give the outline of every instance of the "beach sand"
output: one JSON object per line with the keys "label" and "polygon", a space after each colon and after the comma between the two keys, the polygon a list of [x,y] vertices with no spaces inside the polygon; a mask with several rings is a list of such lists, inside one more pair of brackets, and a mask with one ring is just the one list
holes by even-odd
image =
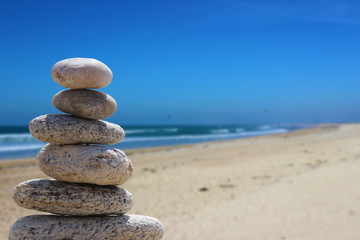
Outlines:
{"label": "beach sand", "polygon": [[[334,239],[345,240],[360,239],[360,125],[347,124],[345,125],[323,125],[318,128],[295,131],[290,133],[234,140],[213,142],[189,145],[125,151],[133,162],[135,169],[132,178],[124,185],[133,195],[135,203],[130,213],[154,216],[164,224],[166,232],[164,238],[169,240],[204,239],[242,239],[246,240],[259,239],[274,239],[283,240],[287,239],[328,240]],[[20,208],[12,200],[12,190],[19,182],[35,178],[48,178],[34,165],[34,159],[0,161],[0,181],[2,190],[0,194],[0,239],[7,239],[9,228],[17,218],[39,212]]]}

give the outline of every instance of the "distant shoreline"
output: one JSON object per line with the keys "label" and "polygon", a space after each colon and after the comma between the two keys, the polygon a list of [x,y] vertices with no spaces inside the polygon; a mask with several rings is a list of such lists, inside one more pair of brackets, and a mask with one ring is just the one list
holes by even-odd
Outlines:
{"label": "distant shoreline", "polygon": [[[286,132],[282,133],[275,133],[263,135],[245,137],[241,137],[232,139],[216,140],[204,141],[196,143],[182,144],[165,146],[151,147],[134,148],[128,149],[122,149],[129,157],[133,154],[153,152],[160,151],[165,151],[173,149],[182,148],[187,148],[192,147],[198,145],[209,143],[218,143],[230,141],[237,141],[241,139],[251,139],[255,138],[258,139],[277,136],[280,137],[284,137],[311,132],[315,132],[313,133],[324,131],[330,129],[334,129],[338,128],[341,124],[318,124],[318,125],[306,128],[299,129]],[[0,168],[2,165],[9,166],[17,166],[33,164],[35,156],[34,157],[24,158],[14,158],[0,159]],[[112,147],[111,145],[107,147]]]}
{"label": "distant shoreline", "polygon": [[[127,126],[124,128],[126,136],[124,140],[117,144],[109,146],[110,147],[121,149],[134,149],[145,148],[180,145],[221,140],[234,139],[278,133],[283,133],[298,129],[312,127],[315,125],[299,124],[242,124],[238,125],[180,125],[176,126],[160,125],[149,125]],[[34,157],[46,144],[35,139],[29,132],[27,127],[13,127],[9,126],[0,128],[0,159],[14,159]]]}

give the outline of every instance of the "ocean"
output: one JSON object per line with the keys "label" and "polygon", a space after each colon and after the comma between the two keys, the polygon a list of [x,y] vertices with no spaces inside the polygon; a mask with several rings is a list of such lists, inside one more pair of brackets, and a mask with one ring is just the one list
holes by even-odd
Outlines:
{"label": "ocean", "polygon": [[[163,126],[159,125],[149,126],[123,126],[126,134],[125,138],[121,143],[110,146],[124,150],[128,149],[154,147],[186,144],[203,142],[221,140],[232,139],[271,134],[282,133],[298,129],[309,127],[309,125],[287,124],[250,124],[246,125],[183,125]],[[0,126],[0,159],[10,159],[35,157],[37,153],[46,143],[41,142],[32,137],[29,132],[27,126]]]}

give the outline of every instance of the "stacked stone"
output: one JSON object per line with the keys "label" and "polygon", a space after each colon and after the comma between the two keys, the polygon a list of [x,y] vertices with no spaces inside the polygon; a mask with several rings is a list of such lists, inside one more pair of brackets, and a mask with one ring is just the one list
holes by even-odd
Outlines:
{"label": "stacked stone", "polygon": [[116,111],[117,105],[114,99],[110,95],[87,88],[102,88],[110,84],[112,77],[112,72],[106,65],[94,59],[81,58],[65,59],[55,64],[52,69],[52,76],[55,82],[64,87],[69,88],[58,93],[54,96],[52,102],[55,107],[66,114],[49,114],[37,117],[31,121],[29,125],[30,133],[38,140],[49,143],[37,154],[36,162],[41,171],[54,179],[36,179],[23,182],[16,186],[13,197],[14,201],[21,207],[57,214],[58,215],[31,215],[19,219],[12,225],[8,239],[113,239],[161,239],[164,232],[163,227],[157,219],[151,217],[136,215],[124,215],[131,209],[133,202],[132,196],[126,189],[116,186],[124,183],[131,177],[133,169],[132,163],[121,150],[91,144],[111,145],[121,142],[126,135],[119,125],[101,120],[109,117]]}

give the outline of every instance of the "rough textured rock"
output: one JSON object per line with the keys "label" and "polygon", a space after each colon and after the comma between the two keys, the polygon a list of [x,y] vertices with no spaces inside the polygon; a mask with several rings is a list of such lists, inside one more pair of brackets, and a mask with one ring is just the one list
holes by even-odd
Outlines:
{"label": "rough textured rock", "polygon": [[97,217],[99,216],[83,217],[69,217],[49,215],[34,215],[21,218],[16,221],[10,229],[9,240],[21,240],[25,239],[30,240],[48,239],[55,240],[63,240],[67,239],[78,240],[149,240],[158,240],[162,238],[164,231],[162,224],[156,219],[151,217],[135,215],[109,216]]}
{"label": "rough textured rock", "polygon": [[119,214],[124,214],[131,209],[133,202],[132,196],[126,189],[115,186],[102,186],[87,184],[68,183],[55,180],[45,179],[34,179],[19,184],[15,187],[13,197],[14,200],[20,207],[63,215],[96,215]]}
{"label": "rough textured rock", "polygon": [[29,125],[29,129],[32,136],[38,140],[44,142],[56,144],[93,144],[112,145],[121,142],[125,136],[123,129],[119,125],[100,120],[93,120],[75,117],[73,116],[61,114],[45,114],[47,115],[42,115],[32,120]]}
{"label": "rough textured rock", "polygon": [[58,62],[52,67],[51,73],[53,80],[60,85],[67,88],[77,89],[90,88],[102,88],[110,84],[113,76],[111,71],[106,65],[99,61],[95,59],[87,58],[70,58]]}
{"label": "rough textured rock", "polygon": [[59,92],[53,97],[52,102],[53,106],[59,110],[66,113],[76,116],[84,118],[95,119],[104,119],[110,117],[116,111],[117,105],[116,101],[109,95],[99,91],[83,89],[68,89]]}
{"label": "rough textured rock", "polygon": [[122,151],[115,148],[107,148],[102,146],[90,145],[58,145],[48,144],[37,154],[36,159],[37,164],[41,171],[47,175],[56,179],[67,182],[88,183],[103,185],[119,185],[125,182],[131,177],[133,170],[132,163]]}

